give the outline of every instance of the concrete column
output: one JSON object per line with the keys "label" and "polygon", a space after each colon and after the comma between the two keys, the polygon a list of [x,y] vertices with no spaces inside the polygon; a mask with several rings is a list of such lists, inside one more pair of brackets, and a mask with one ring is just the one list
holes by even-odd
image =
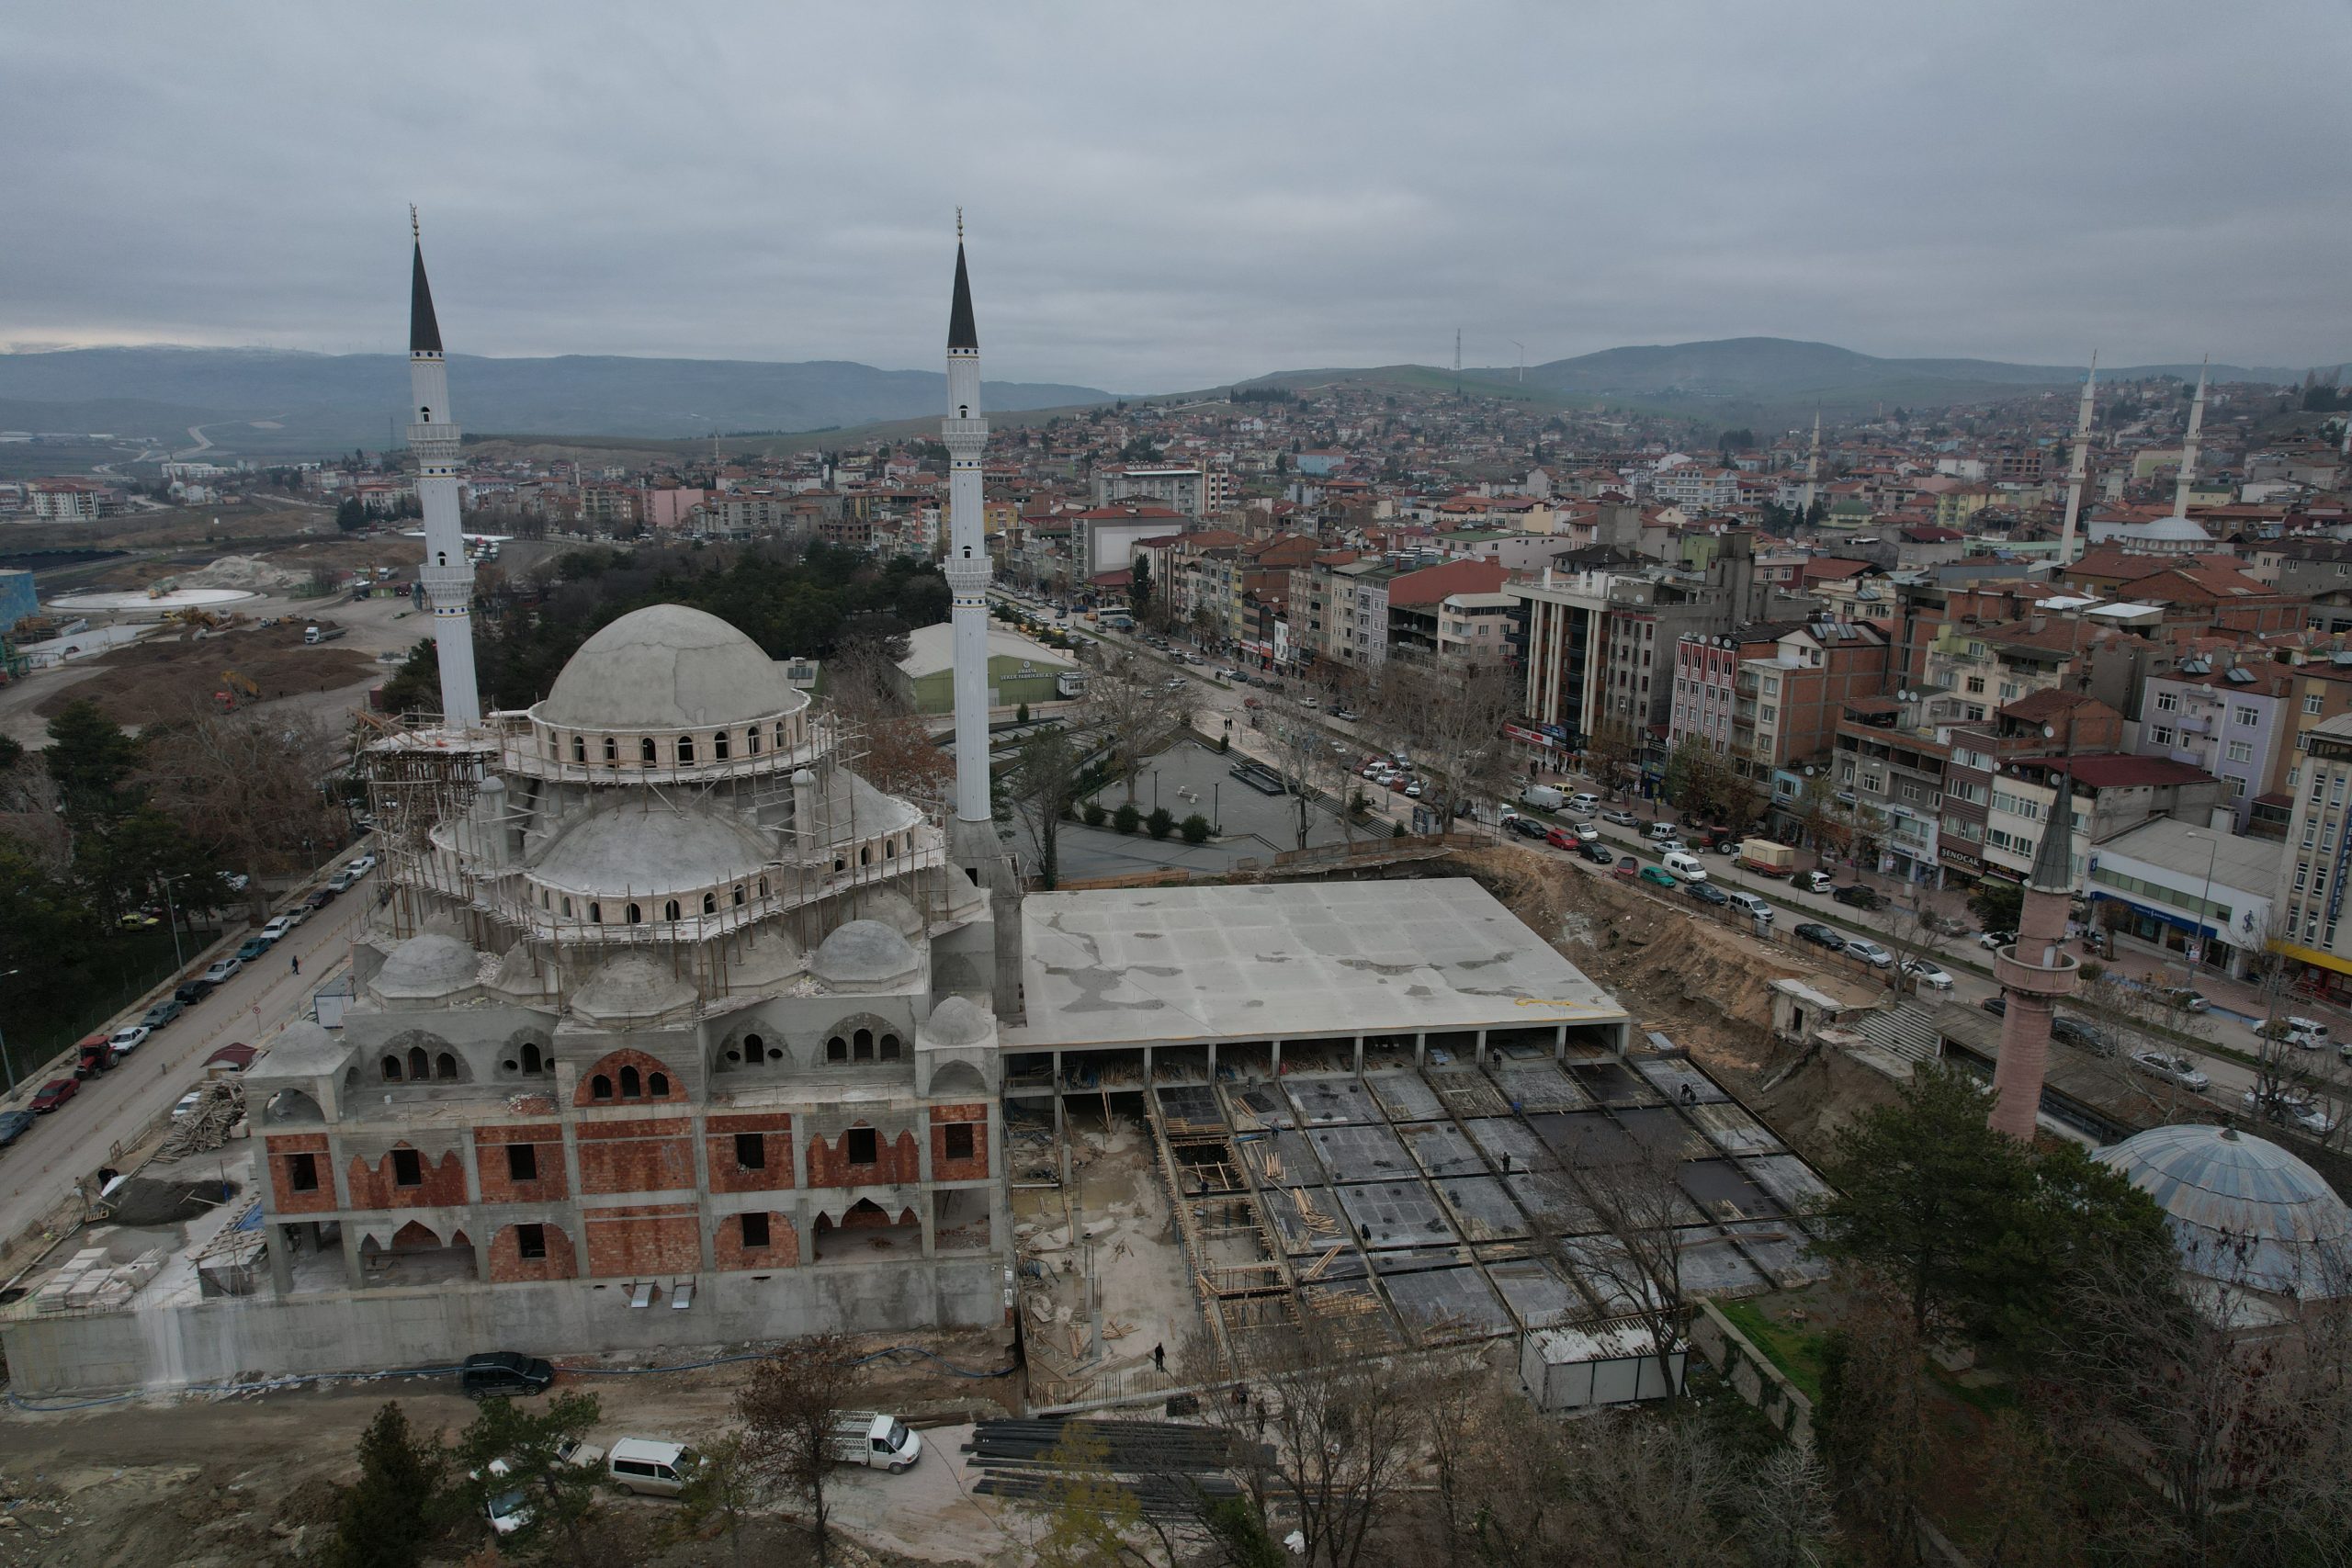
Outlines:
{"label": "concrete column", "polygon": [[928,1107],[918,1107],[918,1182],[919,1199],[917,1213],[922,1230],[922,1254],[929,1258],[935,1255],[935,1200],[932,1139],[933,1126]]}
{"label": "concrete column", "polygon": [[466,1201],[469,1207],[477,1207],[483,1201],[479,1172],[479,1150],[473,1132],[469,1127],[462,1134],[458,1150],[465,1180]]}
{"label": "concrete column", "polygon": [[293,1226],[281,1221],[270,1224],[267,1250],[273,1291],[280,1299],[290,1294],[292,1280],[288,1233]]}
{"label": "concrete column", "polygon": [[492,1249],[498,1226],[495,1222],[486,1221],[478,1210],[470,1218],[467,1232],[473,1245],[477,1282],[492,1282]]}
{"label": "concrete column", "polygon": [[1475,1032],[1474,1059],[1475,1065],[1483,1069],[1487,1061],[1487,1031],[1482,1027]]}
{"label": "concrete column", "polygon": [[1353,1072],[1360,1077],[1363,1072],[1364,1044],[1363,1036],[1360,1033],[1354,1038]]}
{"label": "concrete column", "polygon": [[1270,1041],[1270,1076],[1276,1079],[1280,1078],[1282,1071],[1282,1051],[1283,1042],[1277,1039]]}
{"label": "concrete column", "polygon": [[345,1258],[347,1288],[356,1292],[364,1289],[365,1278],[358,1228],[346,1219],[342,1227],[342,1244]]}
{"label": "concrete column", "polygon": [[721,1222],[712,1214],[707,1201],[711,1191],[708,1154],[706,1134],[706,1111],[697,1107],[689,1117],[695,1193],[699,1194],[697,1232],[698,1239],[698,1271],[707,1274],[715,1271],[714,1229]]}
{"label": "concrete column", "polygon": [[1414,1037],[1414,1045],[1416,1066],[1419,1069],[1425,1069],[1427,1066],[1427,1043],[1426,1032],[1416,1032]]}
{"label": "concrete column", "polygon": [[1564,1063],[1567,1032],[1567,1025],[1564,1023],[1557,1026],[1555,1036],[1555,1064]]}

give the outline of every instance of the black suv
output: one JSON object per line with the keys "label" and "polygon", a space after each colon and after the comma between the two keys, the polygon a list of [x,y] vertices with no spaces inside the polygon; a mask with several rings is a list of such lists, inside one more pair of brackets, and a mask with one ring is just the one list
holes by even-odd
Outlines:
{"label": "black suv", "polygon": [[2062,1015],[2052,1018],[2051,1035],[2053,1040],[2065,1042],[2099,1055],[2113,1055],[2114,1047],[2104,1032],[2093,1025],[2081,1020]]}
{"label": "black suv", "polygon": [[1876,910],[1886,901],[1880,894],[1866,886],[1857,884],[1836,888],[1831,895],[1835,901],[1865,910]]}
{"label": "black suv", "polygon": [[554,1370],[547,1360],[526,1357],[514,1352],[491,1352],[469,1356],[459,1369],[461,1392],[469,1395],[536,1394],[546,1391],[553,1382]]}
{"label": "black suv", "polygon": [[188,980],[177,987],[174,993],[174,998],[185,1006],[194,1005],[215,987],[213,982],[199,977]]}
{"label": "black suv", "polygon": [[1689,897],[1703,904],[1717,906],[1729,904],[1729,897],[1711,882],[1693,882],[1686,885],[1684,891]]}

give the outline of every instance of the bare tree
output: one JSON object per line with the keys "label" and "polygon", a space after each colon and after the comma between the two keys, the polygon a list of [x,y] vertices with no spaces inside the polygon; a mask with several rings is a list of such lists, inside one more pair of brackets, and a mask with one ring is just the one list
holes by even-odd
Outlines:
{"label": "bare tree", "polygon": [[912,710],[896,677],[894,649],[903,657],[904,637],[894,638],[862,630],[846,638],[825,667],[826,699],[843,721],[862,732],[864,748],[859,772],[885,794],[922,798],[938,794],[953,775],[953,763]]}
{"label": "bare tree", "polygon": [[1900,1291],[1871,1275],[1849,1274],[1843,1280],[1849,1304],[1833,1345],[1824,1381],[1822,1438],[1824,1459],[1837,1488],[1904,1561],[1913,1556],[1918,1499],[1928,1461],[1927,1418],[1923,1390],[1924,1349],[1915,1314]]}
{"label": "bare tree", "polygon": [[775,1348],[755,1365],[735,1404],[742,1430],[743,1461],[751,1472],[805,1500],[819,1563],[830,1562],[827,1484],[834,1461],[833,1443],[836,1422],[864,1380],[853,1362],[845,1336],[829,1333],[803,1337]]}
{"label": "bare tree", "polygon": [[1086,754],[1069,732],[1056,727],[1033,733],[1022,744],[1001,783],[1005,796],[1026,829],[1036,856],[1037,875],[1047,890],[1058,886],[1058,831],[1074,803],[1086,768]]}
{"label": "bare tree", "polygon": [[1684,1344],[1691,1305],[1681,1269],[1682,1254],[1678,1226],[1692,1220],[1695,1211],[1679,1183],[1682,1124],[1678,1120],[1648,1136],[1623,1134],[1618,1143],[1589,1147],[1573,1172],[1602,1229],[1597,1235],[1581,1239],[1577,1262],[1585,1276],[1611,1291],[1615,1298],[1604,1309],[1637,1320],[1650,1336],[1665,1386],[1679,1390],[1672,1359]]}
{"label": "bare tree", "polygon": [[1501,727],[1517,708],[1518,685],[1501,667],[1489,667],[1472,672],[1393,660],[1380,671],[1374,717],[1376,728],[1414,761],[1443,825],[1450,826],[1453,806],[1496,795],[1504,790],[1505,754]]}
{"label": "bare tree", "polygon": [[347,826],[344,808],[328,785],[347,753],[315,714],[283,708],[198,713],[183,723],[155,728],[146,739],[144,777],[159,805],[223,863],[239,867],[253,878],[247,891],[257,919],[266,913],[268,896],[260,880],[264,874],[309,869],[318,855],[341,842]]}
{"label": "bare tree", "polygon": [[1334,771],[1334,757],[1317,722],[1302,707],[1285,698],[1275,697],[1261,709],[1261,730],[1272,750],[1272,765],[1283,781],[1294,816],[1296,849],[1306,849],[1311,828],[1313,800],[1321,783]]}
{"label": "bare tree", "polygon": [[1189,716],[1192,682],[1179,678],[1159,679],[1131,656],[1122,652],[1113,654],[1101,671],[1088,680],[1080,723],[1101,733],[1113,775],[1124,784],[1128,803],[1136,800],[1137,775],[1145,760],[1165,748],[1184,728]]}

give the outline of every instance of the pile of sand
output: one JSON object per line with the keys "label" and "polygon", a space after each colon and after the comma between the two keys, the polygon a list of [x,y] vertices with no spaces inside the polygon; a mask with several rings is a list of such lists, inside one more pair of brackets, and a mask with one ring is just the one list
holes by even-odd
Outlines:
{"label": "pile of sand", "polygon": [[288,592],[308,587],[311,574],[273,566],[257,557],[232,555],[220,557],[203,569],[175,578],[179,587],[200,588],[234,588],[264,592]]}

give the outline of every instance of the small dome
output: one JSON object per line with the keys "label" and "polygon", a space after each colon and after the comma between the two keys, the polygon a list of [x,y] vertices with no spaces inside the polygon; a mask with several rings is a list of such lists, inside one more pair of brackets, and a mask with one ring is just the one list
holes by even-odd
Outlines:
{"label": "small dome", "polygon": [[369,984],[368,989],[383,999],[435,999],[470,988],[478,984],[480,956],[471,945],[451,935],[427,930],[394,948]]}
{"label": "small dome", "polygon": [[2124,1175],[2165,1211],[2188,1273],[2264,1292],[2307,1297],[2327,1295],[2341,1290],[2352,1266],[2352,1212],[2309,1166],[2275,1144],[2249,1134],[2206,1125],[2180,1124],[2155,1127],[2098,1152],[2095,1157]]}
{"label": "small dome", "polygon": [[993,1042],[997,1031],[994,1018],[986,1010],[966,998],[950,997],[937,1006],[918,1030],[918,1043],[944,1047],[981,1045]]}
{"label": "small dome", "polygon": [[590,730],[657,731],[736,724],[799,709],[808,700],[749,637],[720,618],[685,606],[661,604],[626,615],[586,640],[567,663],[534,715],[546,725]]}
{"label": "small dome", "polygon": [[340,1067],[347,1053],[345,1045],[315,1021],[304,1020],[289,1024],[269,1042],[263,1055],[252,1066],[251,1076],[257,1077],[272,1075],[300,1076],[330,1073]]}
{"label": "small dome", "polygon": [[631,953],[608,962],[572,998],[572,1011],[582,1019],[597,1023],[653,1020],[694,1003],[697,996],[695,987],[673,974],[669,966],[645,954]]}
{"label": "small dome", "polygon": [[920,965],[918,954],[900,933],[878,920],[861,919],[845,922],[828,936],[811,957],[809,967],[819,978],[831,985],[877,985],[911,975]]}

